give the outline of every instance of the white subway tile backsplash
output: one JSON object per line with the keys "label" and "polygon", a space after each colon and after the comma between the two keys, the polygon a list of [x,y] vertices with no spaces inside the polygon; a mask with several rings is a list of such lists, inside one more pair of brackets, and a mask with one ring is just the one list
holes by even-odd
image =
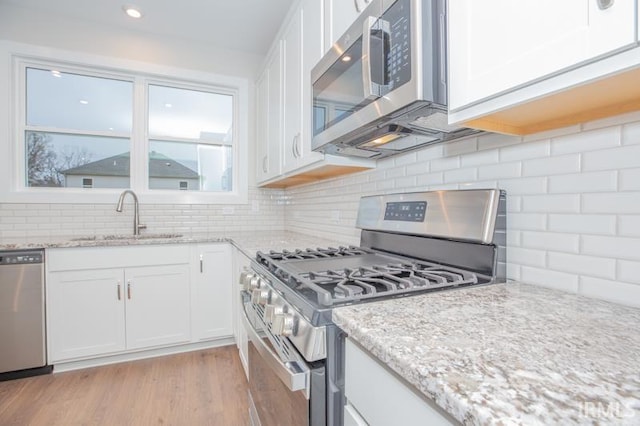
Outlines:
{"label": "white subway tile backsplash", "polygon": [[478,150],[494,149],[503,147],[519,143],[523,139],[518,136],[505,135],[494,133],[486,133],[477,137],[478,143]]}
{"label": "white subway tile backsplash", "polygon": [[470,137],[472,138],[467,138],[457,141],[448,143],[444,145],[444,156],[449,157],[469,153],[477,151],[477,137]]}
{"label": "white subway tile backsplash", "polygon": [[420,150],[417,153],[417,161],[419,162],[432,161],[430,160],[441,159],[444,155],[444,151],[443,144],[436,144],[438,145],[433,145]]}
{"label": "white subway tile backsplash", "polygon": [[551,144],[551,154],[555,156],[571,153],[576,153],[613,147],[621,145],[621,128],[618,126],[595,130],[575,134],[567,135],[552,139]]}
{"label": "white subway tile backsplash", "polygon": [[640,307],[640,285],[617,281],[607,280],[582,276],[579,282],[579,293],[585,296],[596,298],[635,307]]}
{"label": "white subway tile backsplash", "polygon": [[576,213],[580,211],[580,195],[576,194],[565,194],[557,195],[527,195],[523,196],[523,212],[537,212],[560,213]]}
{"label": "white subway tile backsplash", "polygon": [[440,172],[436,173],[431,173],[417,176],[417,187],[428,187],[432,185],[436,185],[444,183],[444,173]]}
{"label": "white subway tile backsplash", "polygon": [[573,273],[580,275],[584,275],[604,278],[615,279],[616,273],[616,259],[571,254],[554,252],[548,252],[548,267],[554,270]]}
{"label": "white subway tile backsplash", "polygon": [[482,180],[501,179],[505,179],[519,177],[521,176],[522,164],[519,162],[512,162],[510,163],[502,163],[495,165],[491,165],[483,166],[479,167],[479,171],[478,178]]}
{"label": "white subway tile backsplash", "polygon": [[516,247],[507,247],[507,258],[509,263],[515,263],[515,264],[532,266],[541,267],[546,267],[546,252],[543,250],[539,250],[527,249]]}
{"label": "white subway tile backsplash", "polygon": [[586,213],[624,214],[636,214],[640,213],[640,192],[614,192],[610,193],[603,193],[583,194],[583,202],[582,211]]}
{"label": "white subway tile backsplash", "polygon": [[619,175],[619,191],[640,191],[640,168],[635,168],[633,169],[624,169],[617,172]]}
{"label": "white subway tile backsplash", "polygon": [[524,160],[522,167],[522,176],[545,176],[572,173],[576,173],[580,171],[580,154],[571,154],[560,156],[536,159]]}
{"label": "white subway tile backsplash", "polygon": [[498,183],[498,187],[507,191],[507,194],[517,195],[530,194],[543,194],[546,192],[547,184],[547,177],[532,177],[530,178],[506,179],[501,179]]}
{"label": "white subway tile backsplash", "polygon": [[622,215],[618,217],[618,236],[635,237],[640,237],[640,215]]}
{"label": "white subway tile backsplash", "polygon": [[489,164],[495,164],[499,162],[499,150],[486,150],[484,151],[476,152],[468,154],[461,156],[461,167],[470,167]]}
{"label": "white subway tile backsplash", "polygon": [[612,235],[616,233],[616,216],[610,215],[569,214],[550,214],[548,218],[548,223],[549,231],[558,232],[565,232],[583,234],[608,234]]}
{"label": "white subway tile backsplash", "polygon": [[590,255],[621,259],[640,260],[640,238],[597,236],[586,235],[582,237],[582,245],[581,252]]}
{"label": "white subway tile backsplash", "polygon": [[545,230],[547,221],[547,214],[531,213],[512,213],[507,215],[507,229],[524,230]]}
{"label": "white subway tile backsplash", "polygon": [[460,156],[455,156],[453,157],[445,157],[431,163],[431,171],[435,172],[438,171],[454,170],[460,167]]}
{"label": "white subway tile backsplash", "polygon": [[640,167],[640,145],[623,146],[618,148],[587,152],[582,154],[582,171],[611,170],[630,168],[636,168]]}
{"label": "white subway tile backsplash", "polygon": [[623,260],[619,260],[618,263],[617,275],[617,279],[623,281],[640,284],[640,262],[629,261]]}
{"label": "white subway tile backsplash", "polygon": [[579,246],[580,238],[578,234],[574,234],[547,232],[522,231],[522,247],[554,251],[577,253],[579,252]]}
{"label": "white subway tile backsplash", "polygon": [[473,181],[477,180],[477,175],[478,173],[476,168],[467,168],[450,171],[444,171],[444,183],[460,183]]}
{"label": "white subway tile backsplash", "polygon": [[576,293],[578,290],[578,276],[575,274],[560,272],[547,269],[534,268],[525,266],[521,267],[521,281],[564,291]]}
{"label": "white subway tile backsplash", "polygon": [[524,136],[523,139],[524,142],[530,142],[539,141],[545,139],[556,138],[565,135],[569,135],[579,133],[582,131],[582,126],[579,124],[575,125],[562,128],[545,131],[534,134]]}
{"label": "white subway tile backsplash", "polygon": [[411,152],[399,155],[393,158],[394,165],[397,166],[407,165],[411,164],[415,164],[417,160],[417,155],[415,151]]}
{"label": "white subway tile backsplash", "polygon": [[629,123],[623,125],[622,130],[622,144],[627,145],[640,144],[640,120],[635,122]]}
{"label": "white subway tile backsplash", "polygon": [[564,193],[566,194],[590,192],[599,192],[616,191],[617,187],[617,171],[605,171],[601,172],[583,173],[561,175],[557,175],[549,177],[549,193]]}
{"label": "white subway tile backsplash", "polygon": [[407,175],[416,175],[428,173],[430,170],[430,163],[428,162],[419,162],[414,164],[405,166],[405,170]]}
{"label": "white subway tile backsplash", "polygon": [[529,143],[521,143],[503,148],[499,150],[500,161],[507,162],[519,160],[539,158],[542,157],[548,157],[550,154],[550,140],[543,140]]}

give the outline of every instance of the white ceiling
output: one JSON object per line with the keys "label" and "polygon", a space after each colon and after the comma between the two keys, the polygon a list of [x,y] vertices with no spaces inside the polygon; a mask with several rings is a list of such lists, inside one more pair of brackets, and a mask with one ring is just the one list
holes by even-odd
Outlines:
{"label": "white ceiling", "polygon": [[[62,16],[155,34],[173,37],[211,44],[219,47],[261,55],[265,54],[288,10],[294,0],[180,0],[176,1],[160,0],[54,0],[0,0],[0,2],[8,3],[20,7],[37,9]],[[126,16],[121,9],[124,4],[135,4],[145,13],[142,19],[135,20]]]}

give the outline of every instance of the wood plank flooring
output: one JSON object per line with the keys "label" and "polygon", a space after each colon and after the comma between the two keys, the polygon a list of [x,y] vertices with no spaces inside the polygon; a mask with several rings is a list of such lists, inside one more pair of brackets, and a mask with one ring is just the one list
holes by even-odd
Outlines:
{"label": "wood plank flooring", "polygon": [[224,347],[56,374],[9,381],[0,382],[0,425],[56,426],[91,425],[186,425],[191,426],[206,425],[243,426],[248,425],[247,381],[236,349],[234,345]]}

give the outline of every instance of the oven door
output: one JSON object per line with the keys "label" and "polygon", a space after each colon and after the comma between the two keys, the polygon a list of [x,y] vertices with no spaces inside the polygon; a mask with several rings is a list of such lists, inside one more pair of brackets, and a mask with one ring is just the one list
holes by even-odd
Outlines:
{"label": "oven door", "polygon": [[324,366],[310,367],[286,339],[280,339],[270,333],[255,306],[250,303],[245,303],[243,320],[248,336],[248,350],[250,409],[252,425],[272,426],[292,426],[324,424],[326,416],[324,412]]}

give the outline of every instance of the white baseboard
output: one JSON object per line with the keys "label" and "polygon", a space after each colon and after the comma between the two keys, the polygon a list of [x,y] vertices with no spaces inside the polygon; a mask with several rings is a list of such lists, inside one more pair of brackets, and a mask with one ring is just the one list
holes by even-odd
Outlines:
{"label": "white baseboard", "polygon": [[231,337],[176,346],[159,348],[99,357],[95,358],[55,363],[53,372],[56,373],[94,367],[124,362],[163,356],[193,351],[224,346],[235,344],[235,339]]}

